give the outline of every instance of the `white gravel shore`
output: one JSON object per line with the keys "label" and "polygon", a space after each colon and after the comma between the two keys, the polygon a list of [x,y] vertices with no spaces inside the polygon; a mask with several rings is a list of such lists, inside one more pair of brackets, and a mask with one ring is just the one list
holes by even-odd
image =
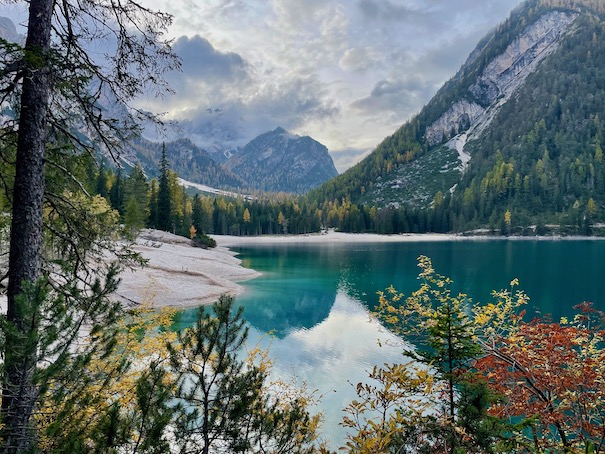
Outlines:
{"label": "white gravel shore", "polygon": [[279,235],[243,236],[211,235],[221,247],[232,247],[250,245],[273,244],[336,243],[377,243],[400,242],[427,242],[450,241],[547,241],[598,240],[605,240],[605,237],[563,236],[509,236],[489,235],[482,231],[477,231],[477,234],[466,235],[458,234],[444,234],[430,233],[416,234],[412,233],[400,234],[344,233],[331,230],[327,232],[296,235]]}
{"label": "white gravel shore", "polygon": [[361,243],[390,242],[417,242],[448,241],[465,238],[457,235],[445,234],[400,234],[386,235],[366,233],[358,234],[329,231],[324,233],[314,233],[298,235],[274,235],[252,236],[240,236],[212,235],[219,246],[226,247],[255,244],[286,244],[309,243]]}
{"label": "white gravel shore", "polygon": [[224,247],[205,249],[193,247],[189,239],[168,233],[154,230],[143,230],[139,236],[133,249],[149,261],[146,267],[132,271],[126,270],[121,275],[122,280],[117,292],[119,299],[129,305],[147,302],[154,306],[192,307],[215,302],[222,293],[237,295],[243,291],[243,287],[236,283],[257,277],[260,273],[243,267],[240,260],[235,257],[233,253]]}

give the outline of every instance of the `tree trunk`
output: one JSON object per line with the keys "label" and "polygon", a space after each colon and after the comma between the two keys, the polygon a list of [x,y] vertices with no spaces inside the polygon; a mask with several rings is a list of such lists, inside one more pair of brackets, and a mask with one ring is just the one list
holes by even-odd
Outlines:
{"label": "tree trunk", "polygon": [[37,359],[36,328],[37,324],[36,305],[40,302],[33,298],[19,298],[28,284],[35,284],[41,276],[41,252],[43,229],[44,166],[47,117],[51,86],[51,76],[48,66],[53,8],[53,0],[31,0],[26,44],[25,69],[20,105],[15,181],[13,193],[12,221],[10,244],[8,302],[7,319],[11,328],[7,330],[5,348],[5,373],[1,412],[3,425],[4,453],[18,453],[27,450],[33,441],[29,422],[37,400],[37,389],[33,379]]}

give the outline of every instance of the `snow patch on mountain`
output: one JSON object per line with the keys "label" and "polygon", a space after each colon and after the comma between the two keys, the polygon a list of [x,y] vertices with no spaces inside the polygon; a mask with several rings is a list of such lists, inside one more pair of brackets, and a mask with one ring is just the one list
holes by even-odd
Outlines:
{"label": "snow patch on mountain", "polygon": [[467,133],[463,133],[454,137],[445,144],[449,148],[457,151],[460,162],[460,167],[461,173],[465,171],[471,159],[471,155],[464,151],[468,136]]}

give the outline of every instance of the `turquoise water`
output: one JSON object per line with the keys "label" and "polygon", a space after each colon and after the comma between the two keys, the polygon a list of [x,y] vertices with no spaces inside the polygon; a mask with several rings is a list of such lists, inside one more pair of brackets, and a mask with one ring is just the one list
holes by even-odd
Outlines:
{"label": "turquoise water", "polygon": [[[295,377],[299,385],[303,382],[323,397],[318,409],[325,412],[324,432],[334,448],[343,443],[344,431],[338,425],[342,417],[342,408],[355,397],[352,385],[365,380],[372,365],[402,360],[400,341],[368,316],[377,301],[376,292],[392,285],[407,295],[417,288],[417,257],[423,254],[430,257],[437,272],[454,279],[454,290],[466,292],[476,301],[489,302],[491,290],[508,288],[511,280],[516,277],[531,299],[527,309],[529,313],[551,314],[554,320],[573,314],[572,305],[591,300],[597,308],[605,310],[605,241],[530,241],[484,240],[395,243],[371,243],[288,245],[268,245],[232,248],[247,266],[263,273],[262,277],[244,283],[247,291],[236,299],[245,309],[244,314],[251,325],[250,344],[269,347],[275,363],[274,376],[285,379]],[[194,315],[183,313],[183,325]]]}
{"label": "turquoise water", "polygon": [[392,285],[407,294],[417,288],[417,259],[421,254],[430,257],[437,272],[453,279],[455,290],[466,292],[476,300],[487,303],[492,291],[507,288],[513,278],[519,278],[520,286],[531,298],[527,311],[553,315],[554,319],[571,314],[573,305],[590,300],[600,309],[605,309],[605,241],[504,241],[450,241],[436,242],[312,245],[278,245],[234,248],[246,266],[262,272],[263,277],[244,283],[248,291],[238,299],[245,306],[246,316],[253,326],[263,331],[275,330],[278,336],[284,335],[292,329],[311,328],[326,318],[339,289],[371,310],[377,302],[376,292]]}

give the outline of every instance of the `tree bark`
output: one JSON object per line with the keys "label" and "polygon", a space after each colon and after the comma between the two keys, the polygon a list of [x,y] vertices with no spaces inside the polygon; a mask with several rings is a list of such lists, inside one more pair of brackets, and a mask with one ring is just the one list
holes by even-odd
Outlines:
{"label": "tree bark", "polygon": [[41,266],[43,227],[43,200],[45,187],[44,172],[47,118],[51,87],[51,76],[48,59],[50,53],[52,16],[54,2],[50,0],[30,0],[28,30],[25,48],[25,71],[20,102],[19,128],[18,132],[15,181],[14,185],[9,265],[8,306],[7,319],[11,329],[7,330],[5,349],[5,383],[2,391],[3,453],[18,453],[26,451],[33,441],[30,422],[37,398],[37,388],[33,378],[37,358],[36,329],[37,323],[36,306],[40,302],[33,298],[18,298],[29,284],[35,284],[41,278]]}

